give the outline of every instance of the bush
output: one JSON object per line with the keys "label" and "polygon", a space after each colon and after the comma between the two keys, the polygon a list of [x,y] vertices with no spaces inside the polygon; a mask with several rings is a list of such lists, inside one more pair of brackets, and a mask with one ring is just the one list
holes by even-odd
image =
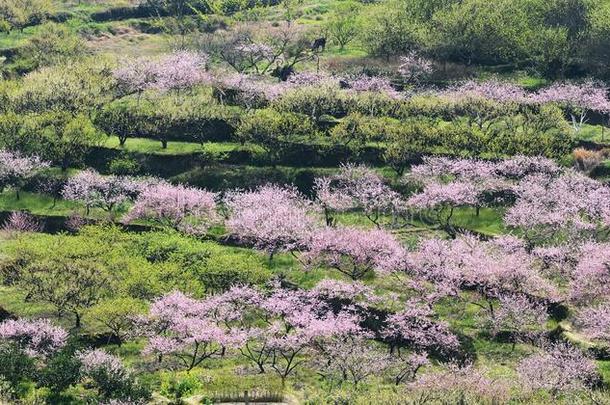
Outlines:
{"label": "bush", "polygon": [[441,136],[442,132],[434,121],[422,119],[412,119],[395,126],[395,130],[389,131],[385,141],[386,148],[383,153],[383,160],[390,166],[400,175],[404,172],[405,168],[419,159],[422,155],[431,154],[437,151],[443,140]]}
{"label": "bush", "polygon": [[236,134],[237,138],[242,142],[248,142],[256,144],[260,146],[265,150],[271,161],[275,166],[281,159],[281,158],[300,145],[310,143],[316,138],[316,130],[311,120],[305,115],[293,113],[282,113],[272,109],[265,109],[263,110],[255,110],[244,116],[241,121],[237,129]]}
{"label": "bush", "polygon": [[183,374],[179,376],[172,374],[165,373],[161,382],[161,393],[166,396],[173,399],[177,404],[183,398],[190,396],[197,392],[202,387],[202,383],[196,375]]}
{"label": "bush", "polygon": [[70,58],[82,55],[86,48],[84,44],[77,35],[72,32],[66,26],[50,22],[43,25],[38,30],[32,37],[30,37],[25,45],[19,49],[18,70],[22,73],[34,70],[42,66],[47,66],[59,62],[63,59]]}
{"label": "bush", "polygon": [[373,142],[383,142],[389,137],[391,133],[395,133],[400,125],[400,121],[386,117],[379,118],[370,116],[366,116],[359,113],[351,113],[342,119],[339,124],[332,128],[329,133],[330,139],[333,144],[342,147],[354,157],[357,157],[363,153],[368,143]]}
{"label": "bush", "polygon": [[284,94],[277,100],[272,103],[272,107],[278,111],[302,114],[308,117],[317,123],[325,115],[329,115],[335,117],[344,117],[348,112],[347,104],[348,102],[348,95],[334,86],[308,86],[299,88],[289,91]]}
{"label": "bush", "polygon": [[14,345],[7,344],[0,346],[0,381],[6,382],[11,393],[15,398],[23,395],[24,384],[34,376],[35,370],[34,360],[26,355]]}
{"label": "bush", "polygon": [[80,378],[80,368],[81,364],[79,360],[74,356],[75,352],[74,344],[69,344],[48,360],[46,365],[39,373],[38,380],[39,384],[49,389],[51,394],[51,400],[56,399],[62,392],[78,382]]}
{"label": "bush", "polygon": [[270,278],[271,274],[265,267],[260,257],[253,252],[239,251],[207,242],[200,242],[173,232],[160,232],[143,234],[135,240],[135,248],[139,255],[143,256],[152,263],[172,263],[176,264],[185,277],[192,280],[200,289],[209,292],[224,291],[236,284],[263,284]]}
{"label": "bush", "polygon": [[125,154],[123,154],[116,157],[109,162],[108,166],[108,170],[111,174],[120,175],[129,175],[133,176],[138,175],[142,173],[142,167],[140,163],[135,159]]}

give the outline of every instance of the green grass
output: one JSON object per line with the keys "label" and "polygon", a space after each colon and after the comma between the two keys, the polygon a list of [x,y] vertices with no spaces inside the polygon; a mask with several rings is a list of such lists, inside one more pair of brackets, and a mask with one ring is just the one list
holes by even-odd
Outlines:
{"label": "green grass", "polygon": [[36,318],[41,317],[45,317],[56,318],[56,313],[51,305],[48,304],[26,301],[25,296],[23,293],[12,287],[0,285],[0,307],[14,315],[22,317],[32,317]]}
{"label": "green grass", "polygon": [[610,129],[604,126],[600,125],[594,125],[584,124],[583,126],[575,135],[578,140],[582,140],[592,142],[603,144],[610,144]]}
{"label": "green grass", "polygon": [[31,27],[27,27],[22,31],[14,30],[9,33],[0,33],[0,48],[11,48],[16,47],[23,44],[26,40],[36,32],[38,28],[35,26]]}
{"label": "green grass", "polygon": [[471,208],[460,208],[455,210],[453,221],[454,224],[462,228],[468,229],[490,236],[500,235],[506,232],[506,230],[502,221],[503,211],[489,208],[481,208],[480,212],[478,216],[475,213],[475,209]]}
{"label": "green grass", "polygon": [[82,208],[82,205],[75,202],[64,200],[58,200],[55,205],[51,196],[40,194],[25,192],[20,192],[20,197],[18,200],[14,191],[6,191],[0,194],[0,210],[7,211],[26,210],[35,215],[56,216],[63,216],[68,215],[76,209]]}
{"label": "green grass", "polygon": [[118,137],[110,136],[103,145],[107,148],[144,154],[167,155],[186,155],[204,152],[215,154],[219,154],[231,152],[239,150],[248,150],[256,152],[262,152],[261,148],[249,145],[245,146],[238,143],[230,142],[207,142],[202,145],[198,143],[177,141],[169,141],[166,149],[163,149],[161,142],[153,139],[145,138],[129,138],[123,147],[120,146]]}
{"label": "green grass", "polygon": [[[28,192],[20,192],[20,197],[18,200],[15,191],[8,190],[0,194],[0,211],[19,211],[23,210],[35,215],[46,216],[68,216],[76,212],[85,215],[85,208],[83,204],[77,202],[59,199],[54,203],[52,197],[48,195]],[[92,208],[88,216],[91,218],[100,219],[107,218],[109,214],[100,209]],[[117,212],[119,215],[124,212],[124,209]]]}

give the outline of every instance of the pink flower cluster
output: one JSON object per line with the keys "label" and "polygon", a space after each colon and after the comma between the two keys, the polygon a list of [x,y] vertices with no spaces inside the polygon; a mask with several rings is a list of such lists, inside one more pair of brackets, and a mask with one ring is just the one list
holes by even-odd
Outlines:
{"label": "pink flower cluster", "polygon": [[400,97],[400,93],[393,87],[389,79],[379,76],[373,76],[361,75],[345,79],[350,90],[357,92],[372,92],[385,94],[393,98],[397,98]]}
{"label": "pink flower cluster", "polygon": [[408,199],[407,205],[419,209],[431,209],[444,206],[453,207],[468,206],[472,206],[476,205],[478,201],[479,191],[474,185],[468,182],[454,182],[447,184],[431,183],[426,187],[422,193],[415,195]]}
{"label": "pink flower cluster", "polygon": [[216,210],[215,194],[207,191],[180,185],[174,185],[164,182],[156,182],[145,188],[140,192],[131,209],[124,219],[125,223],[137,220],[146,220],[154,222],[189,233],[197,234],[203,233],[214,223],[219,219]]}
{"label": "pink flower cluster", "polygon": [[455,294],[457,290],[464,288],[477,290],[485,297],[494,299],[503,294],[521,294],[540,300],[556,301],[559,297],[558,289],[543,276],[542,272],[534,258],[523,249],[507,251],[493,242],[484,242],[472,236],[463,236],[451,241],[431,239],[422,242],[417,250],[410,255],[408,272],[432,283],[447,294]]}
{"label": "pink flower cluster", "polygon": [[391,234],[384,230],[363,230],[355,228],[344,227],[334,228],[328,227],[317,231],[312,235],[311,240],[307,245],[307,249],[302,256],[308,266],[325,266],[333,268],[355,280],[360,279],[370,272],[375,272],[386,274],[399,270],[402,266],[405,252],[400,242]]}
{"label": "pink flower cluster", "polygon": [[518,367],[518,372],[523,385],[533,390],[544,389],[549,391],[554,395],[566,392],[583,389],[595,385],[600,378],[594,361],[583,354],[580,349],[561,343],[550,346],[540,353],[532,355],[521,361]]}
{"label": "pink flower cluster", "polygon": [[40,222],[34,217],[26,212],[16,211],[10,214],[4,224],[3,224],[1,229],[8,232],[39,232],[42,228]]}
{"label": "pink flower cluster", "polygon": [[45,357],[61,349],[67,343],[68,334],[65,330],[59,327],[52,325],[50,321],[46,319],[34,320],[19,319],[17,320],[8,320],[0,323],[0,341],[9,341],[14,343],[29,356],[34,357]]}
{"label": "pink flower cluster", "polygon": [[599,225],[606,226],[610,225],[610,188],[581,174],[572,171],[568,171],[558,177],[554,177],[543,174],[534,174],[526,177],[513,188],[517,198],[516,203],[506,211],[505,220],[506,225],[528,229],[543,226],[555,230],[568,228],[578,231],[594,230]]}
{"label": "pink flower cluster", "polygon": [[49,167],[49,162],[44,161],[37,156],[26,156],[19,153],[6,150],[0,150],[0,191],[9,186],[13,187],[18,186],[19,182],[25,179],[30,178],[40,171]]}
{"label": "pink flower cluster", "polygon": [[570,298],[572,302],[578,305],[589,305],[602,301],[607,301],[610,296],[610,273],[607,271],[610,266],[610,244],[606,243],[590,242],[586,242],[580,246],[578,254],[575,255],[577,262],[570,275]]}
{"label": "pink flower cluster", "polygon": [[157,59],[153,59],[144,57],[124,60],[118,68],[114,70],[113,74],[119,85],[126,93],[141,93],[146,90],[153,89],[162,91],[187,89],[199,84],[211,82],[211,78],[205,70],[208,59],[207,55],[185,51],[177,51]]}
{"label": "pink flower cluster", "polygon": [[155,301],[151,306],[148,317],[144,321],[144,329],[149,336],[149,341],[144,351],[145,354],[154,354],[160,356],[169,355],[178,357],[189,370],[198,365],[204,360],[220,353],[224,347],[231,347],[241,342],[240,337],[229,333],[207,316],[208,308],[205,302],[198,301],[179,292],[173,292]]}
{"label": "pink flower cluster", "polygon": [[447,323],[436,320],[434,312],[425,304],[410,299],[405,305],[405,309],[395,314],[390,315],[386,320],[387,325],[381,332],[382,337],[388,340],[394,344],[405,344],[417,350],[426,350],[435,349],[442,352],[451,352],[459,347],[459,342],[457,337],[450,331]]}
{"label": "pink flower cluster", "polygon": [[142,186],[139,181],[133,178],[125,176],[113,176],[115,175],[104,176],[92,169],[87,169],[69,178],[62,191],[63,197],[68,200],[79,201],[83,202],[88,209],[95,207],[101,208],[109,212],[122,204],[127,202],[134,198],[139,192]]}
{"label": "pink flower cluster", "polygon": [[546,104],[551,103],[560,105],[572,112],[576,109],[606,113],[610,112],[610,102],[608,98],[608,90],[603,85],[589,81],[581,83],[555,83],[534,93],[527,93],[523,88],[511,83],[493,80],[480,82],[470,80],[448,89],[439,93],[440,96],[458,100],[469,98],[482,98],[504,103],[531,104]]}
{"label": "pink flower cluster", "polygon": [[316,220],[310,215],[314,210],[314,206],[294,188],[288,188],[271,185],[266,185],[252,191],[235,191],[227,194],[224,201],[229,213],[226,225],[229,231],[241,241],[252,244],[257,248],[268,252],[272,255],[277,252],[288,251],[298,249],[306,244],[316,226]]}
{"label": "pink flower cluster", "polygon": [[494,80],[480,82],[478,81],[470,80],[452,87],[440,93],[441,96],[459,100],[470,98],[482,98],[504,103],[508,102],[512,102],[520,104],[527,104],[531,102],[530,96],[520,87],[511,83]]}
{"label": "pink flower cluster", "polygon": [[575,322],[582,333],[591,339],[597,340],[601,340],[606,342],[610,341],[610,303],[606,302],[593,307],[587,307],[579,311],[576,317]]}
{"label": "pink flower cluster", "polygon": [[407,202],[408,206],[421,210],[436,210],[437,216],[436,220],[447,226],[454,209],[461,206],[483,206],[487,204],[505,204],[515,200],[505,213],[504,221],[507,226],[524,229],[531,239],[534,232],[541,232],[550,237],[547,233],[567,232],[573,236],[583,232],[592,232],[601,227],[610,226],[610,187],[574,171],[559,168],[555,163],[545,158],[517,156],[513,158],[492,162],[464,159],[426,158],[422,164],[414,167],[405,179],[424,185],[423,191],[410,197]]}
{"label": "pink flower cluster", "polygon": [[539,91],[532,97],[534,101],[541,104],[550,103],[556,103],[562,105],[571,110],[576,108],[604,113],[610,112],[610,103],[607,98],[608,94],[608,89],[599,83],[589,81],[580,84],[574,83],[556,83]]}
{"label": "pink flower cluster", "polygon": [[93,349],[89,350],[85,350],[77,353],[77,357],[81,363],[81,372],[85,375],[102,371],[113,377],[120,377],[126,374],[126,370],[120,358],[110,354],[104,350],[100,349]]}
{"label": "pink flower cluster", "polygon": [[368,167],[363,165],[346,164],[341,166],[339,172],[334,175],[315,179],[314,188],[317,199],[325,212],[327,225],[334,225],[333,213],[361,209],[370,221],[379,226],[378,221],[381,215],[393,213],[398,210],[401,204],[401,197],[385,183],[381,176]]}
{"label": "pink flower cluster", "polygon": [[433,72],[433,62],[430,60],[420,56],[415,51],[411,51],[408,55],[400,57],[400,63],[398,71],[407,83],[416,83]]}
{"label": "pink flower cluster", "polygon": [[441,402],[450,401],[460,402],[473,395],[472,402],[495,403],[505,403],[510,397],[509,392],[510,388],[507,384],[501,381],[491,379],[478,370],[471,364],[466,365],[461,367],[454,363],[443,370],[439,372],[426,373],[413,382],[408,385],[410,389],[415,391],[420,392],[428,398],[437,399]]}

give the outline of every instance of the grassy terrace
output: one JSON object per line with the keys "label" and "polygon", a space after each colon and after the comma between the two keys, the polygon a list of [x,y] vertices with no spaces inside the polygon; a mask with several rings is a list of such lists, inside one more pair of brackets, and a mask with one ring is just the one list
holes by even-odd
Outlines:
{"label": "grassy terrace", "polygon": [[147,138],[129,138],[122,147],[120,144],[118,137],[113,136],[101,145],[106,148],[144,154],[175,156],[192,154],[204,152],[214,154],[219,154],[242,150],[256,153],[263,152],[261,148],[254,145],[249,145],[245,146],[234,142],[207,142],[203,144],[190,142],[174,141],[169,141],[166,149],[162,148],[161,142]]}
{"label": "grassy terrace", "polygon": [[[35,215],[51,217],[59,216],[66,217],[76,212],[82,215],[86,215],[85,208],[82,203],[59,199],[55,201],[51,196],[39,193],[21,192],[18,199],[15,192],[9,190],[0,194],[0,211],[27,211]],[[501,234],[505,232],[501,219],[503,215],[496,210],[483,207],[477,217],[473,208],[459,208],[455,210],[453,222],[457,227],[484,235],[492,236]],[[396,228],[396,233],[407,239],[420,232],[435,232],[437,227],[426,223],[415,217],[407,227]],[[360,213],[344,213],[337,216],[338,223],[344,225],[371,228],[375,225]],[[92,219],[107,219],[110,214],[100,209],[92,208],[88,216]],[[122,205],[114,217],[118,218],[127,211],[128,207]],[[391,217],[381,217],[379,223],[391,223]],[[217,230],[213,233],[218,235],[222,234],[222,230]]]}

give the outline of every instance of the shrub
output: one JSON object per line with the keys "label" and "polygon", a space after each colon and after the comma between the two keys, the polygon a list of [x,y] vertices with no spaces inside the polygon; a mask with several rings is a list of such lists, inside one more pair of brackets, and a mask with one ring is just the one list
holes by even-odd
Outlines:
{"label": "shrub", "polygon": [[396,171],[400,175],[404,172],[405,168],[423,155],[434,153],[442,142],[441,132],[432,120],[413,120],[413,119],[401,123],[387,133],[385,140],[386,147],[383,156],[384,161]]}
{"label": "shrub", "polygon": [[348,101],[347,93],[340,91],[337,87],[325,85],[323,86],[308,86],[299,88],[289,91],[284,94],[276,101],[272,103],[272,107],[279,111],[306,115],[317,124],[324,115],[329,115],[335,117],[342,117],[346,115],[348,110],[346,105]]}
{"label": "shrub", "polygon": [[126,154],[121,154],[113,159],[109,162],[108,167],[109,172],[115,175],[122,176],[132,176],[137,175],[142,173],[142,167],[138,160]]}
{"label": "shrub", "polygon": [[316,131],[312,122],[308,117],[301,114],[291,113],[282,113],[272,109],[265,109],[263,110],[255,110],[243,117],[237,129],[236,135],[241,142],[250,142],[258,145],[265,149],[272,163],[275,164],[296,146],[308,143],[315,137]]}

